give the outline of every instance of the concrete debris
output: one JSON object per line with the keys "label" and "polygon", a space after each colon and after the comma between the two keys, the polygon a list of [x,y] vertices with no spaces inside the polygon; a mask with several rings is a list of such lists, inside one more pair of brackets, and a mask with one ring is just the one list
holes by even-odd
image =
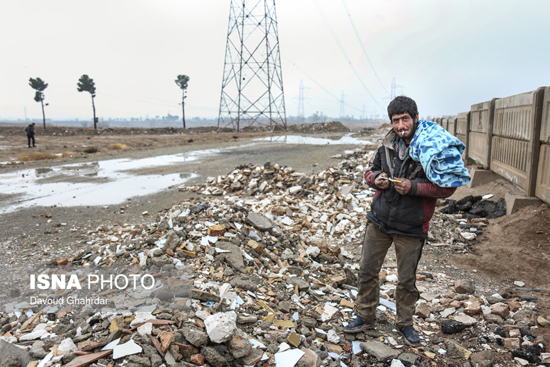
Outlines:
{"label": "concrete debris", "polygon": [[[9,365],[6,358],[17,359],[23,367],[33,360],[40,365],[95,366],[195,366],[290,366],[431,365],[512,365],[517,360],[550,362],[544,341],[531,333],[550,324],[547,315],[537,313],[536,299],[528,288],[512,283],[510,289],[496,290],[465,278],[455,279],[445,273],[446,266],[431,269],[421,264],[416,279],[421,298],[416,308],[415,327],[423,338],[419,347],[407,346],[395,328],[396,259],[389,256],[380,273],[381,297],[376,328],[355,335],[342,332],[353,319],[362,239],[374,191],[364,185],[362,174],[374,152],[369,149],[358,149],[341,154],[339,164],[313,174],[302,174],[289,167],[272,163],[240,165],[224,176],[212,177],[205,184],[180,187],[196,196],[157,213],[143,212],[150,224],[137,225],[117,223],[85,231],[86,240],[59,256],[52,256],[35,272],[77,281],[104,279],[86,288],[20,290],[13,286],[0,299],[0,366]],[[461,214],[434,213],[426,249],[466,253],[476,244],[465,239],[462,233],[482,234],[487,222],[481,218],[469,219]],[[16,275],[28,283],[30,273],[26,270]]]}

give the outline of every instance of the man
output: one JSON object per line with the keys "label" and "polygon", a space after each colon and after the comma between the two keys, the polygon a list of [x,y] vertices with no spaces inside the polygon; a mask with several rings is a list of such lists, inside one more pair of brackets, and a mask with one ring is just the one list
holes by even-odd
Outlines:
{"label": "man", "polygon": [[[416,287],[416,270],[427,235],[430,220],[435,209],[437,198],[447,197],[455,193],[456,187],[442,187],[429,180],[421,163],[412,159],[409,147],[416,133],[420,134],[418,109],[415,101],[405,96],[398,96],[387,106],[392,128],[376,151],[371,167],[364,174],[366,183],[371,187],[376,189],[370,211],[367,216],[368,222],[363,244],[358,283],[359,290],[356,302],[356,319],[345,327],[346,333],[355,333],[374,328],[376,317],[376,309],[379,303],[379,273],[389,247],[394,243],[397,258],[398,282],[395,292],[396,308],[396,326],[408,344],[416,344],[420,342],[419,336],[412,325],[415,305],[419,298],[419,293]],[[450,135],[437,125],[437,133]],[[435,123],[420,121],[432,127]],[[416,145],[423,143],[415,141]],[[460,165],[464,166],[460,158]]]}
{"label": "man", "polygon": [[32,141],[32,147],[36,147],[35,143],[34,132],[35,123],[31,123],[33,124],[28,125],[25,130],[27,135],[28,141],[28,147],[31,148],[31,139]]}

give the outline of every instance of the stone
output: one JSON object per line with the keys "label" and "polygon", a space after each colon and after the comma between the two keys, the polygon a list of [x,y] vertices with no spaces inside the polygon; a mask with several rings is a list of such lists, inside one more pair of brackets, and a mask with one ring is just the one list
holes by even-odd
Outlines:
{"label": "stone", "polygon": [[165,353],[169,348],[172,343],[175,342],[175,334],[171,332],[163,331],[160,335],[160,340],[162,348],[162,351]]}
{"label": "stone", "polygon": [[447,319],[441,321],[441,331],[446,334],[454,334],[460,332],[464,330],[466,326],[461,322],[460,322],[453,320]]}
{"label": "stone", "polygon": [[467,315],[472,316],[477,315],[481,313],[481,302],[476,299],[470,299],[472,300],[464,301],[464,308],[463,312]]}
{"label": "stone", "polygon": [[201,353],[209,364],[215,367],[221,367],[225,365],[226,364],[226,360],[215,349],[211,347],[204,347],[201,351]]}
{"label": "stone", "polygon": [[187,327],[182,328],[182,332],[185,338],[188,342],[196,347],[201,347],[207,345],[209,337],[203,330],[193,326]]}
{"label": "stone", "polygon": [[286,301],[283,301],[278,304],[278,306],[279,310],[285,313],[289,313],[291,308],[291,306],[290,302]]}
{"label": "stone", "polygon": [[474,284],[471,280],[467,279],[461,279],[456,281],[455,286],[455,292],[459,293],[460,294],[472,294],[475,292],[475,288]]}
{"label": "stone", "polygon": [[494,352],[489,350],[484,350],[486,351],[477,352],[472,354],[470,361],[473,367],[492,367],[495,356]]}
{"label": "stone", "polygon": [[264,352],[260,349],[256,348],[252,348],[248,354],[248,355],[240,359],[241,363],[245,366],[253,366],[261,360],[264,354]]}
{"label": "stone", "polygon": [[472,352],[471,352],[459,344],[454,341],[450,340],[444,341],[448,351],[454,353],[458,354],[461,357],[465,359],[469,359],[472,354]]}
{"label": "stone", "polygon": [[332,329],[328,331],[327,336],[327,341],[330,343],[337,344],[340,342],[340,338],[336,332],[336,331]]}
{"label": "stone", "polygon": [[266,217],[262,215],[257,214],[251,211],[250,211],[246,219],[246,222],[251,225],[255,228],[261,231],[270,231],[273,227],[273,225],[271,221]]}
{"label": "stone", "polygon": [[111,322],[110,327],[110,331],[111,333],[116,331],[119,330],[123,330],[124,326],[124,317],[122,316],[116,316]]}
{"label": "stone", "polygon": [[308,348],[301,348],[300,350],[305,354],[299,359],[297,365],[296,363],[296,367],[320,367],[322,362],[321,359],[317,353]]}
{"label": "stone", "polygon": [[489,314],[485,315],[483,315],[483,317],[488,324],[492,323],[495,324],[501,324],[504,322],[503,318],[497,315]]}
{"label": "stone", "polygon": [[366,352],[370,355],[374,356],[380,362],[381,362],[397,358],[398,356],[398,352],[382,343],[377,341],[372,341],[366,342],[360,344],[361,349]]}
{"label": "stone", "polygon": [[288,337],[287,336],[287,341],[288,343],[296,348],[298,348],[301,341],[300,335],[299,335],[296,333],[290,333]]}
{"label": "stone", "polygon": [[306,254],[311,257],[316,258],[320,253],[321,252],[319,247],[315,246],[308,246],[308,247],[306,250]]}
{"label": "stone", "polygon": [[0,340],[0,366],[6,366],[8,365],[7,361],[11,359],[19,362],[21,366],[26,366],[30,363],[32,359],[30,354],[26,351],[17,347],[10,343]]}
{"label": "stone", "polygon": [[460,314],[462,315],[455,316],[454,319],[455,321],[463,323],[466,326],[472,326],[476,324],[477,322],[478,321],[474,318],[464,314]]}
{"label": "stone", "polygon": [[520,344],[521,342],[519,338],[504,338],[503,343],[504,347],[510,350],[520,349]]}
{"label": "stone", "polygon": [[252,347],[252,346],[249,340],[243,336],[237,335],[230,339],[228,345],[230,352],[234,358],[238,359],[248,355]]}
{"label": "stone", "polygon": [[510,311],[508,305],[503,303],[498,303],[491,305],[491,313],[499,316],[503,318],[506,318],[510,313]]}
{"label": "stone", "polygon": [[542,316],[538,316],[537,321],[538,324],[542,327],[546,327],[550,325],[550,321],[549,321],[545,318]]}
{"label": "stone", "polygon": [[310,286],[308,282],[304,279],[300,277],[290,277],[285,281],[289,284],[295,286],[297,285],[299,290],[301,291],[306,290],[308,290]]}
{"label": "stone", "polygon": [[49,353],[44,349],[45,347],[45,343],[41,341],[35,341],[31,347],[30,351],[30,355],[34,358],[38,359],[42,359]]}
{"label": "stone", "polygon": [[418,358],[418,356],[412,353],[403,353],[399,355],[398,359],[402,361],[408,362],[409,364],[414,365],[416,362]]}
{"label": "stone", "polygon": [[206,318],[204,322],[209,337],[212,342],[217,343],[222,343],[228,341],[232,336],[236,329],[237,314],[231,310],[230,312],[221,313],[217,313]]}
{"label": "stone", "polygon": [[191,289],[191,298],[199,300],[205,302],[220,302],[221,298],[217,295],[207,292],[195,289]]}
{"label": "stone", "polygon": [[257,283],[245,277],[239,276],[238,276],[231,279],[230,284],[235,288],[239,288],[245,290],[253,291],[254,292],[258,290],[258,286]]}
{"label": "stone", "polygon": [[416,308],[415,315],[416,315],[423,318],[428,318],[430,315],[430,310],[426,302],[421,302],[423,303],[418,304]]}
{"label": "stone", "polygon": [[199,354],[195,354],[190,357],[191,364],[192,363],[196,365],[201,366],[205,363],[205,358],[203,355]]}
{"label": "stone", "polygon": [[232,267],[238,270],[244,270],[244,262],[242,253],[240,247],[237,246],[229,242],[217,242],[215,246],[224,250],[228,250],[232,252],[223,253],[227,263]]}

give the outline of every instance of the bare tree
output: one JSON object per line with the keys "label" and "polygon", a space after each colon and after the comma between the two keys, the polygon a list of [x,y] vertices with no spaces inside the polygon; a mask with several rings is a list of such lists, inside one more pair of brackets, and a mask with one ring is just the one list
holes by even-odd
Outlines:
{"label": "bare tree", "polygon": [[185,107],[184,109],[185,101],[186,97],[187,99],[186,92],[188,87],[188,83],[190,79],[189,76],[185,75],[181,74],[183,75],[178,75],[176,80],[175,81],[175,82],[182,91],[182,103],[181,101],[182,109],[182,114],[183,128],[186,128],[185,117]]}
{"label": "bare tree", "polygon": [[94,130],[95,128],[97,131],[97,123],[98,119],[96,117],[96,113],[94,99],[96,96],[96,90],[94,81],[86,74],[83,74],[79,79],[78,83],[77,84],[77,88],[78,92],[82,92],[84,91],[90,93],[92,101]]}
{"label": "bare tree", "polygon": [[36,91],[35,93],[34,100],[41,103],[43,118],[43,126],[45,130],[46,128],[45,111],[44,106],[49,104],[44,104],[45,95],[44,95],[43,91],[48,87],[48,83],[45,83],[42,79],[38,77],[39,78],[30,78],[29,81],[29,85]]}

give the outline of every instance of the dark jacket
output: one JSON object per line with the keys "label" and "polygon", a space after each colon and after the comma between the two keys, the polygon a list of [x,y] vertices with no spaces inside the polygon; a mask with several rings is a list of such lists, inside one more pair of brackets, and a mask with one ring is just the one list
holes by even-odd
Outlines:
{"label": "dark jacket", "polygon": [[[420,163],[412,160],[408,154],[403,161],[399,158],[398,152],[391,146],[396,134],[392,130],[384,139],[382,143],[378,148],[371,167],[364,173],[365,181],[371,187],[377,189],[372,202],[370,211],[367,216],[368,220],[374,223],[387,233],[392,234],[405,235],[414,237],[427,238],[430,220],[433,215],[438,198],[448,197],[454,193],[457,188],[443,188],[429,181]],[[408,194],[402,195],[396,192],[392,182],[387,190],[381,190],[374,184],[375,178],[383,172],[387,173],[388,177],[405,178],[411,180],[411,189]]]}
{"label": "dark jacket", "polygon": [[25,130],[27,135],[30,136],[34,136],[34,125],[31,124],[27,126]]}

